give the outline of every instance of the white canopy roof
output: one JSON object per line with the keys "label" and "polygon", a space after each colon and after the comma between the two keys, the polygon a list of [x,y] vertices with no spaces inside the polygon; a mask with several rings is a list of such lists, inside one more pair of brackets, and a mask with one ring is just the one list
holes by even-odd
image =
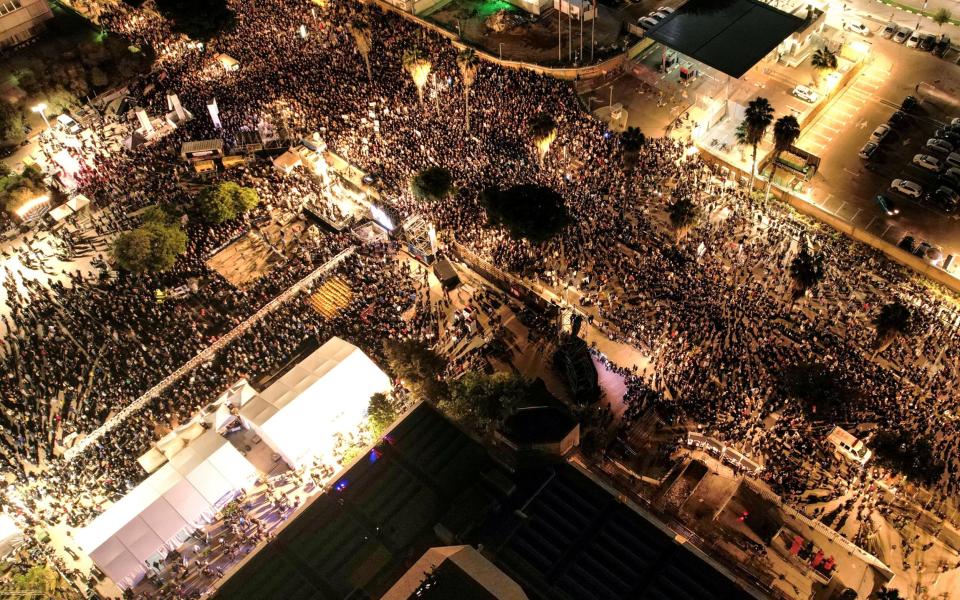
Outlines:
{"label": "white canopy roof", "polygon": [[337,432],[355,431],[365,416],[371,394],[390,390],[390,381],[386,374],[358,348],[335,336],[298,364],[240,410],[241,417],[249,424],[294,467],[307,463],[316,456],[332,450]]}
{"label": "white canopy roof", "polygon": [[197,525],[212,518],[216,511],[232,497],[235,492],[252,484],[257,475],[255,468],[225,439],[211,429],[193,440],[163,466],[78,533],[77,540],[83,550],[87,552],[102,571],[122,587],[128,587],[140,579],[147,570],[145,562],[179,546]]}

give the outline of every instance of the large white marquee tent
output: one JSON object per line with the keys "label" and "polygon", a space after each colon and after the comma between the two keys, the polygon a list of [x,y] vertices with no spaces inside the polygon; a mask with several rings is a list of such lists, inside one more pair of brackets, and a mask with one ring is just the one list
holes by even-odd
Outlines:
{"label": "large white marquee tent", "polygon": [[196,527],[212,520],[216,512],[240,490],[251,486],[257,477],[256,470],[227,440],[211,429],[195,439],[144,481],[78,533],[77,542],[105,574],[122,587],[129,587],[141,579],[147,571],[147,563],[161,558],[184,542]]}
{"label": "large white marquee tent", "polygon": [[245,426],[253,430],[291,466],[295,468],[310,462],[314,457],[332,452],[336,433],[356,431],[366,415],[370,397],[375,393],[389,391],[391,387],[388,376],[358,348],[335,336],[257,396],[249,400],[240,410],[240,416]]}

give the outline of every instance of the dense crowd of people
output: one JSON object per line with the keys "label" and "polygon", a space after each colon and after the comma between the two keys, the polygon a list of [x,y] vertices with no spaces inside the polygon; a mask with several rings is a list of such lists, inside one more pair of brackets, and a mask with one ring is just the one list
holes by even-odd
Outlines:
{"label": "dense crowd of people", "polygon": [[[551,289],[579,289],[581,310],[613,339],[631,344],[651,360],[648,368],[619,364],[628,381],[629,403],[649,404],[678,422],[704,424],[709,433],[764,458],[768,483],[787,494],[799,494],[804,483],[791,471],[776,468],[784,451],[807,453],[818,421],[784,394],[780,378],[785,365],[822,364],[854,394],[829,417],[840,423],[876,422],[881,428],[903,428],[930,444],[932,457],[944,467],[931,486],[955,495],[959,488],[956,420],[960,358],[957,311],[908,273],[869,250],[747,194],[742,184],[674,139],[649,137],[632,169],[621,167],[619,139],[584,111],[570,85],[526,70],[505,69],[481,62],[470,96],[471,130],[464,131],[465,106],[455,47],[394,14],[356,4],[245,0],[233,3],[238,25],[205,49],[175,36],[158,16],[120,4],[105,26],[157,50],[155,70],[130,86],[130,93],[151,115],[166,111],[166,93],[175,93],[196,117],[156,143],[95,160],[80,188],[97,206],[126,216],[155,203],[175,210],[191,202],[190,172],[177,156],[181,142],[221,137],[229,148],[264,119],[280,119],[301,137],[318,131],[329,147],[376,177],[378,186],[402,217],[423,211],[437,224],[442,238],[463,244],[496,266]],[[17,476],[27,518],[83,524],[147,476],[135,458],[237,379],[268,377],[307,347],[339,334],[378,358],[386,339],[434,339],[441,335],[431,304],[416,303],[416,275],[393,259],[397,243],[364,247],[335,270],[354,287],[354,302],[334,319],[325,319],[299,298],[284,305],[68,463],[56,455],[74,436],[87,434],[284,290],[355,241],[347,234],[325,233],[302,246],[246,289],[235,289],[205,265],[211,252],[241,235],[274,207],[289,208],[318,184],[313,178],[257,164],[223,176],[257,188],[262,204],[248,217],[216,225],[187,221],[188,252],[165,274],[114,274],[103,259],[98,273],[65,273],[65,281],[47,285],[7,276],[8,332],[1,345],[0,458],[4,470]],[[538,247],[489,225],[481,199],[482,190],[530,182],[560,191],[571,215],[570,224],[553,240]],[[874,355],[871,317],[878,306],[895,297],[911,305],[920,333]],[[828,275],[808,299],[792,300],[787,264],[801,245],[817,246],[828,259]],[[441,165],[453,173],[456,193],[426,207],[408,192],[409,177],[428,166]],[[679,197],[694,197],[707,215],[682,243],[673,242],[663,209]],[[401,66],[403,51],[417,44],[432,63],[429,90],[438,100],[419,103],[414,85]],[[527,134],[528,122],[542,112],[557,122],[558,136],[542,163]],[[373,77],[369,80],[347,24],[358,17],[371,25]],[[190,298],[159,303],[155,291],[200,281]],[[235,73],[211,68],[214,52],[227,52],[241,64]],[[203,109],[215,97],[224,128],[216,130]]]}

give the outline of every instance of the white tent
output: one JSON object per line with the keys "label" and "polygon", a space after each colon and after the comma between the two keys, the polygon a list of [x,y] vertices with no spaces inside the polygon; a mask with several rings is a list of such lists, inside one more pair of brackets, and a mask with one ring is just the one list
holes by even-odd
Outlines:
{"label": "white tent", "polygon": [[329,453],[333,450],[336,432],[355,432],[365,416],[371,395],[377,392],[388,392],[391,386],[386,374],[358,348],[339,338],[333,337],[242,408],[240,414],[246,426],[252,429],[291,466],[295,468],[310,462],[316,456]]}
{"label": "white tent", "polygon": [[5,513],[0,513],[0,558],[6,557],[12,551],[27,540],[17,525],[9,515]]}
{"label": "white tent", "polygon": [[175,549],[187,539],[191,531],[203,522],[212,520],[216,512],[240,490],[251,486],[257,477],[256,469],[225,439],[211,429],[194,439],[168,462],[78,533],[77,540],[83,550],[89,554],[97,566],[121,587],[130,587],[142,578],[147,570],[147,564]]}

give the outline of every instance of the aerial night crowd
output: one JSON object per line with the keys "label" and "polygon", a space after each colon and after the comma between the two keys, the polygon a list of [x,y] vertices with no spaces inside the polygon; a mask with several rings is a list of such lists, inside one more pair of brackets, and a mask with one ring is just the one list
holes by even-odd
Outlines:
{"label": "aerial night crowd", "polygon": [[[817,363],[854,393],[829,416],[836,423],[874,422],[925,441],[942,472],[928,484],[947,495],[960,491],[957,421],[946,416],[959,410],[956,383],[960,370],[958,313],[906,270],[824,228],[804,222],[776,202],[760,202],[681,142],[649,135],[633,169],[623,169],[619,138],[584,111],[570,84],[522,70],[503,69],[481,61],[470,97],[470,132],[464,130],[465,103],[454,47],[444,39],[378,7],[337,2],[321,8],[305,0],[235,1],[237,27],[215,39],[215,49],[239,60],[238,72],[211,74],[212,49],[191,48],[158,17],[120,5],[104,22],[108,28],[157,50],[153,71],[131,85],[131,94],[152,115],[166,110],[166,93],[174,93],[197,117],[155,145],[96,160],[96,169],[84,174],[81,191],[98,205],[126,214],[153,203],[178,204],[189,192],[189,169],[177,156],[182,142],[221,137],[229,148],[280,100],[290,109],[291,127],[303,136],[318,132],[331,148],[378,178],[378,185],[403,216],[420,212],[436,223],[442,239],[459,241],[504,270],[557,290],[570,283],[583,294],[582,310],[612,339],[631,344],[651,360],[649,366],[616,365],[629,378],[630,400],[647,403],[678,423],[701,423],[705,431],[764,459],[767,482],[790,498],[803,491],[803,481],[784,462],[807,454],[824,431],[816,416],[785,397],[780,380],[785,366]],[[415,282],[392,256],[398,245],[365,246],[335,270],[354,287],[355,301],[335,319],[327,320],[300,299],[288,302],[70,462],[53,457],[55,442],[93,429],[305,275],[354,242],[347,234],[325,233],[243,291],[234,288],[204,265],[211,252],[242,233],[249,219],[216,225],[188,222],[189,247],[170,272],[148,275],[71,274],[68,285],[27,283],[28,298],[6,279],[9,309],[0,363],[0,459],[3,470],[14,474],[31,518],[60,519],[81,527],[147,475],[135,460],[163,433],[183,422],[237,379],[272,374],[309,344],[339,334],[378,359],[386,339],[435,339],[436,319],[400,316],[416,304]],[[538,247],[489,225],[479,195],[485,187],[535,182],[562,194],[571,220],[556,238]],[[266,163],[224,176],[257,188],[262,201],[251,220],[267,216],[266,205],[283,206],[317,184],[301,174],[283,175]],[[918,335],[892,344],[876,360],[871,315],[892,298],[911,306]],[[818,248],[826,258],[827,276],[806,298],[792,299],[787,266],[801,244]],[[452,171],[456,193],[425,206],[408,192],[410,176],[433,164]],[[694,196],[706,216],[679,244],[672,238],[663,213],[667,204],[680,196]],[[415,44],[426,54],[435,75],[422,104],[400,58]],[[542,112],[557,121],[558,137],[542,162],[527,133],[529,120]],[[346,24],[356,17],[370,23],[372,82]],[[153,290],[185,284],[192,277],[204,282],[188,300],[157,303]],[[215,130],[203,107],[216,98],[224,128]],[[773,427],[763,425],[772,410],[781,415]]]}

